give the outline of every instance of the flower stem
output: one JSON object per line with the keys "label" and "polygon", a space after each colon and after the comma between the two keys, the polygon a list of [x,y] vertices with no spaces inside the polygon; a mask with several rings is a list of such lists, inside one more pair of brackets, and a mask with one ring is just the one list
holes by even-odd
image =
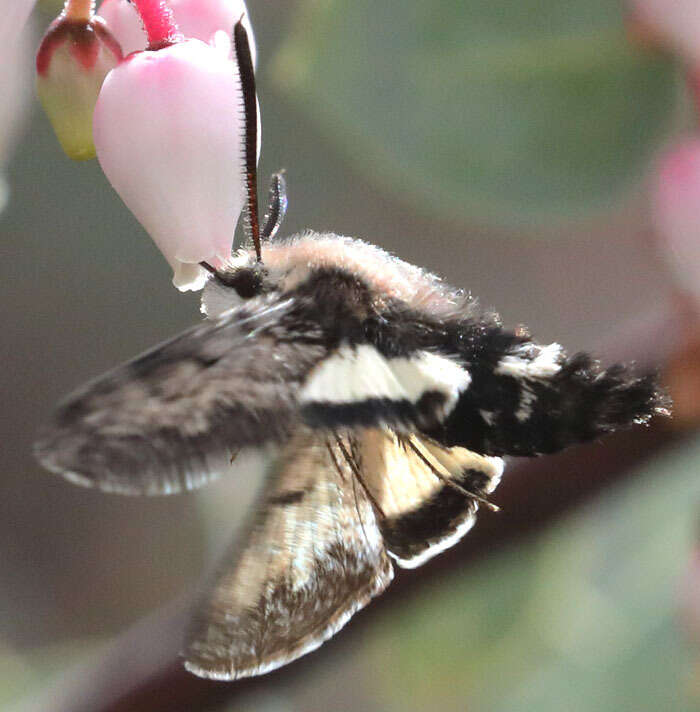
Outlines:
{"label": "flower stem", "polygon": [[132,0],[138,11],[147,34],[149,43],[148,50],[156,50],[176,43],[185,39],[177,25],[171,10],[166,0]]}
{"label": "flower stem", "polygon": [[64,17],[70,20],[80,22],[86,22],[91,19],[94,14],[95,6],[95,0],[65,0],[64,7],[62,14]]}

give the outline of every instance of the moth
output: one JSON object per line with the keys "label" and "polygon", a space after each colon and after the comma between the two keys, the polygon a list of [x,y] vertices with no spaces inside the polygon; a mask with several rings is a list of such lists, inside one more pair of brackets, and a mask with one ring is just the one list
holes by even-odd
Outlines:
{"label": "moth", "polygon": [[58,408],[35,448],[42,465],[78,484],[126,494],[166,494],[196,488],[229,469],[232,456],[245,449],[265,449],[271,455],[265,488],[247,533],[225,560],[203,600],[188,637],[184,665],[196,675],[225,680],[266,673],[317,648],[390,583],[395,567],[414,568],[459,541],[472,526],[480,503],[486,505],[503,472],[503,456],[551,453],[667,412],[667,403],[652,375],[635,375],[619,364],[605,369],[585,353],[569,356],[558,344],[538,345],[525,331],[506,331],[495,314],[480,310],[477,303],[425,271],[358,239],[310,232],[283,239],[277,235],[286,207],[284,177],[274,175],[265,227],[258,228],[256,181],[257,112],[254,75],[245,31],[239,21],[234,31],[246,124],[244,155],[251,247],[237,251],[223,270],[203,264],[212,273],[203,291],[203,309],[208,319],[74,392]]}

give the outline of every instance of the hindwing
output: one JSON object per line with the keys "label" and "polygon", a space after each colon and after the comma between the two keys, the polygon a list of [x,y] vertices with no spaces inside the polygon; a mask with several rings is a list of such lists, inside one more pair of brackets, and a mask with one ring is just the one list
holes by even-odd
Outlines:
{"label": "hindwing", "polygon": [[296,433],[282,450],[270,471],[267,487],[247,536],[229,554],[200,608],[185,654],[187,668],[198,675],[219,679],[232,679],[268,672],[318,647],[338,630],[373,597],[382,592],[394,575],[385,550],[375,511],[343,455],[348,446],[333,438],[320,437],[306,428]]}

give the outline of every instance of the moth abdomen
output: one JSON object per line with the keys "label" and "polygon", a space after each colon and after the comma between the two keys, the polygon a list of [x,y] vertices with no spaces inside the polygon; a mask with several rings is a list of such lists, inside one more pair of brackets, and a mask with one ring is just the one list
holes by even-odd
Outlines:
{"label": "moth abdomen", "polygon": [[448,445],[459,444],[487,454],[529,456],[556,452],[574,444],[588,441],[620,429],[647,422],[655,414],[668,415],[669,402],[653,374],[638,375],[618,363],[604,370],[589,354],[580,353],[568,358],[560,351],[558,360],[547,364],[548,372],[535,373],[512,363],[510,370],[480,366],[473,368],[471,388],[465,392],[445,422],[433,435]]}

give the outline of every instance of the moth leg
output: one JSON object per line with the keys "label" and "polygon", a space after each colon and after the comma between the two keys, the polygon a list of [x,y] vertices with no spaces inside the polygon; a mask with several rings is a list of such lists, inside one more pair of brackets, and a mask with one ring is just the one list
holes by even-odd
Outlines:
{"label": "moth leg", "polygon": [[[467,486],[470,480],[467,474],[464,478],[461,484],[459,484],[437,468],[434,461],[430,460],[411,438],[402,438],[406,444],[405,446],[411,449],[420,460],[429,468],[433,475],[446,485],[461,493],[463,496],[475,499],[492,511],[497,512],[500,508],[478,492],[476,488],[470,488]],[[436,442],[435,447],[441,447]],[[448,453],[450,449],[445,449]]]}
{"label": "moth leg", "polygon": [[336,471],[341,480],[345,481],[346,479],[345,474],[342,469],[334,452],[331,444],[329,440],[326,440],[326,447],[328,451],[329,455]]}
{"label": "moth leg", "polygon": [[336,442],[355,479],[359,482],[376,511],[381,517],[385,518],[386,516],[381,507],[379,502],[365,482],[363,478],[361,470],[357,461],[347,449],[339,436],[336,435]]}

